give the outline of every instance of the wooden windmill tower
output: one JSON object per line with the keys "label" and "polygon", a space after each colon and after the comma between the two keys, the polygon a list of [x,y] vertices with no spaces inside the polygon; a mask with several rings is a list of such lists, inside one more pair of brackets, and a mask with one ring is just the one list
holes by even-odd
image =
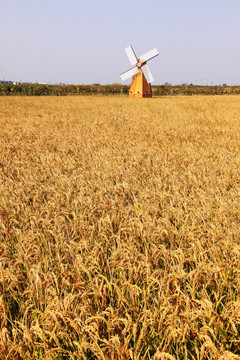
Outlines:
{"label": "wooden windmill tower", "polygon": [[150,71],[146,63],[151,59],[155,57],[159,54],[156,48],[150,51],[143,55],[139,58],[137,58],[133,49],[132,46],[128,46],[125,50],[129,59],[131,64],[135,66],[129,70],[121,74],[121,77],[123,81],[127,79],[132,76],[132,81],[129,93],[129,97],[136,97],[140,98],[145,97],[152,97],[151,85],[150,84],[154,80]]}

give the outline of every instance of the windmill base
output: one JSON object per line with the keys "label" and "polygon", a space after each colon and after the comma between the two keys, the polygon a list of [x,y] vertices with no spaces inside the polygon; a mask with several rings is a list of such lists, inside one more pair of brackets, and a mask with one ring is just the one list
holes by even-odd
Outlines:
{"label": "windmill base", "polygon": [[139,73],[133,76],[132,81],[130,88],[129,95],[130,98],[147,98],[152,97],[152,94],[151,87],[146,80],[141,70],[142,69],[139,69]]}
{"label": "windmill base", "polygon": [[151,98],[152,96],[152,94],[144,93],[129,93],[129,97],[132,98]]}

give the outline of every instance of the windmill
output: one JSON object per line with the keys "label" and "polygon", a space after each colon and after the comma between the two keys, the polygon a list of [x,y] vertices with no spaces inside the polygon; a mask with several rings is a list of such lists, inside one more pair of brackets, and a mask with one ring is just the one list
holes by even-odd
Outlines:
{"label": "windmill", "polygon": [[128,46],[125,50],[130,61],[131,65],[135,65],[134,67],[127,71],[121,74],[121,77],[123,81],[127,79],[132,76],[132,81],[129,93],[129,97],[133,98],[136,97],[142,98],[143,97],[152,97],[151,85],[150,84],[154,80],[150,71],[146,63],[151,59],[155,57],[159,54],[156,48],[146,53],[139,58],[137,58],[132,46]]}

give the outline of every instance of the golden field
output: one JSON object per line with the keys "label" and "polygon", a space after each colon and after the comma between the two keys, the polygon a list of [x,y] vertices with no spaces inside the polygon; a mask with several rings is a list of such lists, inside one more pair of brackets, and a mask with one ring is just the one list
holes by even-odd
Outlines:
{"label": "golden field", "polygon": [[90,359],[219,360],[240,359],[240,96],[214,97],[195,96],[145,99],[131,99],[124,97],[0,97],[0,359]]}

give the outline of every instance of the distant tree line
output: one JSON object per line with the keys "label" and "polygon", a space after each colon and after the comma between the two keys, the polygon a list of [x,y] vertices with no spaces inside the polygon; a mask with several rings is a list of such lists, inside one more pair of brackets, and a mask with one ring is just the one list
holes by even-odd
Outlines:
{"label": "distant tree line", "polygon": [[128,86],[119,84],[105,85],[96,84],[90,85],[67,85],[63,84],[57,85],[39,84],[37,83],[33,84],[27,83],[18,84],[0,83],[0,95],[8,95],[37,96],[42,96],[53,95],[57,96],[78,95],[99,95],[101,94],[106,95],[117,94],[115,95],[124,94],[128,94],[129,88]]}
{"label": "distant tree line", "polygon": [[[120,84],[102,85],[98,84],[86,85],[56,85],[21,83],[23,84],[4,83],[0,83],[0,96],[9,96],[13,95],[24,96],[45,96],[52,95],[56,96],[79,95],[127,95],[129,92],[129,86]],[[173,86],[169,84],[165,85],[156,85],[152,86],[153,96],[180,95],[221,95],[240,94],[240,86],[229,86],[225,85],[219,86],[210,86],[188,85],[181,85]]]}
{"label": "distant tree line", "polygon": [[221,95],[240,94],[240,85],[238,86],[228,86],[224,84],[225,85],[214,86],[186,85],[181,85],[173,86],[169,84],[170,85],[162,85],[152,86],[152,91],[154,96],[175,95]]}

